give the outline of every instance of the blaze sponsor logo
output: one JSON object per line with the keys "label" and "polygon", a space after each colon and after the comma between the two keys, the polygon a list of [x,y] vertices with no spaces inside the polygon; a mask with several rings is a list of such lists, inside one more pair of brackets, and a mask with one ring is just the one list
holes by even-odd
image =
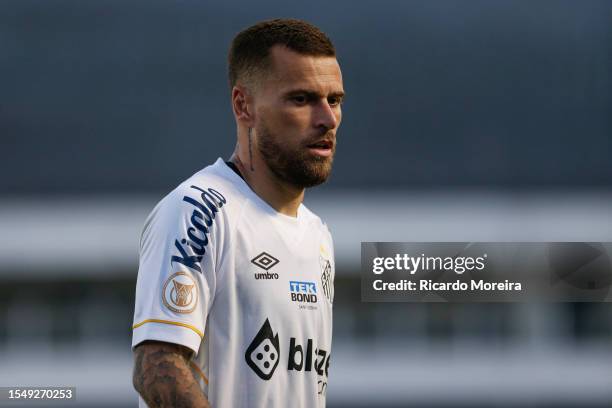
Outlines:
{"label": "blaze sponsor logo", "polygon": [[[327,380],[330,362],[330,353],[323,349],[315,347],[313,339],[308,338],[305,343],[305,347],[294,337],[290,337],[287,358],[287,368],[288,372],[302,372],[306,373],[313,372],[318,376],[318,393],[322,395],[326,394],[327,384]],[[267,318],[259,331],[245,352],[245,360],[249,367],[254,371],[257,376],[266,381],[271,379],[279,363],[281,352],[279,338],[278,334],[274,334],[273,330]]]}
{"label": "blaze sponsor logo", "polygon": [[289,281],[291,301],[295,302],[316,303],[317,301],[317,295],[316,284],[312,282]]}
{"label": "blaze sponsor logo", "polygon": [[287,369],[290,371],[306,372],[315,371],[318,377],[318,394],[325,395],[327,388],[327,380],[330,362],[330,352],[319,348],[315,348],[313,353],[313,339],[307,339],[305,351],[302,345],[298,344],[296,338],[292,337],[290,340]]}
{"label": "blaze sponsor logo", "polygon": [[220,193],[211,187],[206,190],[192,184],[191,188],[200,192],[199,201],[189,196],[184,196],[183,200],[194,207],[187,232],[187,237],[175,240],[175,246],[178,251],[178,255],[173,255],[171,259],[171,265],[176,262],[196,271],[202,274],[201,263],[202,259],[206,252],[206,248],[209,242],[208,237],[211,228],[218,212],[227,202],[226,198]]}
{"label": "blaze sponsor logo", "polygon": [[252,263],[265,271],[266,272],[259,272],[255,273],[255,279],[279,279],[279,273],[269,272],[270,269],[279,263],[279,260],[274,257],[266,252],[262,252],[251,260],[251,264]]}
{"label": "blaze sponsor logo", "polygon": [[190,313],[195,309],[198,299],[198,292],[196,283],[192,277],[186,272],[177,272],[168,278],[164,284],[162,291],[162,300],[164,305],[169,309],[178,313]]}
{"label": "blaze sponsor logo", "polygon": [[297,339],[291,336],[290,340],[287,370],[304,371],[308,372],[314,370],[320,376],[325,375],[327,378],[330,361],[330,354],[325,350],[315,348],[313,353],[313,339],[307,339],[306,346],[306,350],[304,350],[303,346],[297,343]]}
{"label": "blaze sponsor logo", "polygon": [[260,378],[264,380],[268,380],[272,377],[280,359],[280,352],[278,334],[274,334],[267,318],[259,331],[245,352],[245,358],[247,363]]}

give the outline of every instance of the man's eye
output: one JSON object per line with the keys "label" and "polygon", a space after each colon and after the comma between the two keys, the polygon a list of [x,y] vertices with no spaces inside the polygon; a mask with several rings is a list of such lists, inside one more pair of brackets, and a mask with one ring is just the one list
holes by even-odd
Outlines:
{"label": "man's eye", "polygon": [[329,105],[334,107],[342,105],[343,101],[343,97],[339,96],[334,96],[336,97],[329,97],[328,100]]}
{"label": "man's eye", "polygon": [[306,96],[302,95],[296,95],[291,98],[292,100],[293,101],[298,104],[304,104],[308,101],[307,100]]}

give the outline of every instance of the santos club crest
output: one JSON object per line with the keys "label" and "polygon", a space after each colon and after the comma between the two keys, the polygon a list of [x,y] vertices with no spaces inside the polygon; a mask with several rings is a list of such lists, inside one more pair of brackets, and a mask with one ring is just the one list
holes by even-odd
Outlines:
{"label": "santos club crest", "polygon": [[177,272],[168,278],[163,286],[162,297],[163,302],[166,307],[171,310],[178,313],[190,313],[195,309],[198,299],[198,292],[196,283],[192,277],[186,272]]}
{"label": "santos club crest", "polygon": [[324,293],[329,302],[333,303],[333,290],[332,271],[332,267],[330,261],[322,256],[318,259],[320,260],[321,274],[321,282]]}

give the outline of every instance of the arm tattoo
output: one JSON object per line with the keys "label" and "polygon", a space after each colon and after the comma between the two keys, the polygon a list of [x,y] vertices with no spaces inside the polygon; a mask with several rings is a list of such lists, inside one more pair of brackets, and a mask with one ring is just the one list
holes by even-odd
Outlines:
{"label": "arm tattoo", "polygon": [[169,343],[152,341],[146,341],[137,346],[135,350],[135,362],[133,376],[133,384],[135,388],[146,402],[149,408],[163,408],[167,407],[180,408],[211,408],[207,400],[191,370],[189,362],[191,359],[192,351],[185,347]]}

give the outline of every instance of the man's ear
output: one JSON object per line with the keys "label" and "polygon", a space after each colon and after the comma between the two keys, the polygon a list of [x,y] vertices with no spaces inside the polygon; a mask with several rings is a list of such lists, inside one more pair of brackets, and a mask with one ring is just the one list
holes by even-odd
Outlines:
{"label": "man's ear", "polygon": [[255,115],[252,96],[248,89],[242,85],[237,84],[232,89],[231,97],[233,113],[237,122],[242,124],[247,127],[253,127],[255,120]]}

